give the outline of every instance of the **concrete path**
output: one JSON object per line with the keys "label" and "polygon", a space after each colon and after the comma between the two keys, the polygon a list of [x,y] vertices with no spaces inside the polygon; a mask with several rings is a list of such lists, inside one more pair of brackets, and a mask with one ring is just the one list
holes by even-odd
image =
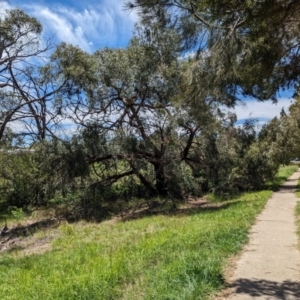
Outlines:
{"label": "concrete path", "polygon": [[298,171],[292,175],[279,191],[274,193],[272,197],[268,202],[263,212],[259,215],[255,225],[251,228],[249,244],[245,248],[243,254],[238,262],[233,276],[230,280],[231,291],[234,292],[229,296],[223,297],[223,299],[238,300],[259,299],[278,300],[289,300],[300,299],[300,254],[298,246],[298,238],[296,234],[295,213],[295,209],[296,203],[300,200],[294,194],[300,172]]}

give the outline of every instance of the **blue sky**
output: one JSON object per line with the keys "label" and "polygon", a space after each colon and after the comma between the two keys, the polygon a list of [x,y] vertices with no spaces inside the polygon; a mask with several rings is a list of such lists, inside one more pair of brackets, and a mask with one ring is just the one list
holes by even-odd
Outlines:
{"label": "blue sky", "polygon": [[[60,1],[48,0],[12,0],[0,1],[0,12],[5,9],[18,7],[24,10],[30,15],[35,17],[42,23],[44,30],[43,35],[45,38],[54,37],[57,43],[63,41],[80,47],[84,50],[91,53],[100,48],[107,47],[126,47],[127,44],[132,34],[134,24],[137,20],[137,15],[133,12],[124,11],[124,0],[87,0],[83,1],[73,0]],[[283,106],[287,110],[291,102],[289,93],[282,93],[277,106],[270,101],[265,102],[249,101],[245,101],[243,106],[239,106],[235,109],[240,121],[250,117],[258,119],[260,125],[277,115],[278,116]]]}

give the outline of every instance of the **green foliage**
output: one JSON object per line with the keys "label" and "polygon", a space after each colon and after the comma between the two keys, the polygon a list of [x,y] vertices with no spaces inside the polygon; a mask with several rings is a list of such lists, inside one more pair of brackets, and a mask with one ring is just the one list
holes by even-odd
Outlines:
{"label": "green foliage", "polygon": [[6,153],[2,151],[0,158],[1,169],[0,174],[1,200],[7,206],[25,207],[30,204],[37,205],[43,203],[45,196],[45,190],[44,190],[46,182],[42,175],[42,171],[37,168],[38,164],[36,160],[36,156],[32,153],[28,151],[15,150]]}
{"label": "green foliage", "polygon": [[235,194],[243,191],[256,190],[263,188],[266,182],[273,179],[279,167],[280,163],[274,156],[272,150],[267,147],[256,138],[255,123],[250,120],[241,127],[236,127],[231,123],[221,124],[212,130],[208,130],[196,139],[199,145],[197,148],[193,148],[190,154],[191,161],[187,162],[192,167],[194,177],[198,178],[201,188],[203,192],[212,192],[221,195]]}
{"label": "green foliage", "polygon": [[276,117],[263,127],[258,137],[260,142],[263,147],[268,147],[270,150],[270,155],[272,159],[281,164],[289,164],[292,159],[298,157],[300,153],[299,142],[300,125],[299,112],[299,99],[300,98],[296,97],[295,101],[290,107],[287,113],[282,110],[280,118]]}
{"label": "green foliage", "polygon": [[20,36],[30,33],[40,34],[42,30],[41,24],[34,18],[29,16],[23,11],[19,9],[14,9],[10,10],[7,10],[4,18],[1,18],[1,31],[2,29],[1,35],[2,39],[8,44],[14,42],[20,38]]}
{"label": "green foliage", "polygon": [[[92,173],[89,188],[92,194],[102,194],[104,198],[113,198],[116,194],[116,186],[120,193],[119,185],[111,186],[117,182],[121,182],[125,194],[129,195],[127,191],[138,192],[134,196],[141,194],[149,197],[162,196],[181,196],[183,190],[191,189],[191,183],[189,188],[184,186],[184,182],[191,182],[191,173],[184,164],[190,148],[194,146],[193,139],[208,122],[213,119],[212,112],[208,105],[203,104],[203,114],[207,117],[196,120],[190,116],[189,108],[178,100],[181,96],[182,65],[177,58],[178,48],[178,38],[172,29],[162,33],[159,37],[151,38],[143,31],[143,27],[136,27],[136,34],[127,49],[105,49],[97,51],[91,58],[94,66],[92,70],[97,81],[89,80],[81,87],[81,97],[77,99],[71,97],[65,101],[66,108],[71,112],[73,118],[84,126],[78,133],[76,137],[79,146],[83,148]],[[87,121],[82,120],[80,114],[73,116],[73,110],[86,111]],[[64,75],[67,79],[70,75],[76,83],[77,75],[64,68]],[[180,181],[185,177],[183,170],[189,175],[188,180]],[[173,106],[173,100],[177,96],[177,105]],[[201,189],[194,192],[200,194]],[[182,133],[179,140],[178,132]],[[195,183],[192,189],[196,190]],[[64,65],[64,53],[62,62]]]}
{"label": "green foliage", "polygon": [[89,173],[89,169],[82,150],[78,147],[53,141],[53,143],[46,143],[37,145],[32,149],[22,149],[6,150],[1,152],[0,161],[1,166],[0,177],[1,199],[7,206],[25,207],[29,205],[46,205],[52,198],[69,197],[68,193],[72,194],[75,191],[80,191],[80,187],[84,184],[83,177],[87,177]]}
{"label": "green foliage", "polygon": [[15,219],[19,220],[24,218],[24,212],[22,208],[12,207],[10,209],[10,213],[14,219]]}
{"label": "green foliage", "polygon": [[[41,41],[40,36],[42,27],[38,20],[28,15],[23,11],[19,9],[11,9],[2,14],[0,20],[0,82],[1,80],[0,95],[1,102],[0,111],[0,140],[7,138],[8,124],[13,121],[20,120],[28,121],[30,118],[36,121],[38,127],[41,123],[37,116],[40,112],[38,108],[39,105],[33,106],[33,98],[39,99],[35,101],[41,103],[41,90],[38,92],[39,96],[36,96],[37,89],[33,89],[39,85],[35,82],[36,76],[36,69],[32,63],[34,60],[38,61],[42,52],[44,55],[48,48],[47,42],[45,48],[41,48]],[[41,134],[41,128],[39,130]]]}
{"label": "green foliage", "polygon": [[190,70],[190,82],[194,94],[230,105],[234,105],[241,95],[248,95],[256,97],[262,100],[276,99],[276,94],[279,88],[292,88],[296,93],[298,88],[300,71],[298,62],[299,58],[299,33],[297,19],[300,13],[300,6],[298,1],[200,1],[183,1],[165,0],[161,1],[143,0],[135,0],[127,2],[127,8],[136,10],[141,18],[141,22],[155,32],[155,28],[171,28],[179,34],[183,50],[195,52]]}
{"label": "green foliage", "polygon": [[[123,207],[132,199],[142,198],[141,203],[148,202],[150,207],[156,204],[156,199],[172,199],[174,206],[178,201],[191,195],[198,196],[212,192],[222,197],[246,191],[262,189],[266,183],[273,179],[281,163],[288,163],[292,157],[299,157],[299,100],[293,105],[288,113],[282,112],[281,117],[273,120],[258,133],[255,120],[249,120],[239,127],[235,127],[236,115],[222,112],[221,103],[234,107],[238,96],[250,94],[263,98],[274,94],[275,89],[297,79],[297,67],[280,82],[278,78],[294,58],[298,44],[293,44],[292,39],[296,42],[298,37],[290,9],[294,4],[285,5],[279,2],[269,8],[264,2],[214,1],[179,1],[177,10],[173,12],[174,1],[135,1],[131,6],[140,8],[141,19],[127,48],[121,49],[101,49],[92,54],[86,53],[77,47],[63,43],[57,46],[46,64],[34,67],[30,65],[18,70],[12,64],[4,65],[0,75],[4,78],[9,67],[14,90],[0,89],[0,133],[2,168],[0,172],[1,200],[7,206],[56,205],[81,217],[102,216],[117,211],[118,203]],[[0,21],[3,43],[10,40],[22,49],[20,33],[32,37],[24,47],[30,57],[38,58],[46,49],[39,49],[39,35],[42,29],[38,22],[19,10],[11,10]],[[8,128],[8,123],[24,113],[27,117],[22,119],[30,130],[16,134]],[[10,147],[14,149],[22,143],[18,136],[26,137],[23,142],[29,146],[30,138],[40,141],[31,144],[33,151],[16,152],[16,156],[7,152]],[[77,131],[63,136],[62,132],[66,121],[76,124]],[[266,21],[274,25],[283,24],[286,30],[269,31]],[[197,53],[186,59],[179,55],[192,48]],[[293,56],[278,62],[278,58],[285,58],[284,50]],[[274,42],[281,44],[274,50],[268,45]],[[25,89],[20,88],[19,82],[26,82]],[[0,65],[7,62],[0,55]],[[45,91],[36,98],[36,91]],[[267,16],[260,15],[263,10],[268,12]],[[299,6],[295,4],[295,15]],[[286,27],[287,19],[292,22]],[[273,20],[273,16],[278,16],[278,20]]]}

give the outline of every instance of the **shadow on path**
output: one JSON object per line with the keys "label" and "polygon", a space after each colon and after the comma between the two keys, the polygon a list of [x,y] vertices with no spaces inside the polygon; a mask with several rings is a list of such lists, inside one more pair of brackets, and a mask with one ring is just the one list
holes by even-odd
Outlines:
{"label": "shadow on path", "polygon": [[300,282],[296,282],[290,281],[279,282],[264,280],[256,280],[242,279],[238,279],[229,286],[234,288],[236,294],[244,294],[254,297],[267,296],[271,297],[275,299],[285,300],[290,299],[300,299]]}
{"label": "shadow on path", "polygon": [[297,187],[295,186],[282,186],[278,191],[277,189],[277,193],[295,193],[297,191]]}

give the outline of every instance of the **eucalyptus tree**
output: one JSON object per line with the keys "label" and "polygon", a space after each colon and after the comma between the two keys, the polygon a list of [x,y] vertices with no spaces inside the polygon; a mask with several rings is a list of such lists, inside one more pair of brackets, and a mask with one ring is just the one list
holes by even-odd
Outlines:
{"label": "eucalyptus tree", "polygon": [[138,27],[136,36],[132,39],[129,46],[125,49],[107,49],[99,50],[90,57],[81,58],[85,61],[87,76],[83,77],[69,66],[65,64],[65,72],[70,71],[73,75],[74,83],[82,92],[63,99],[62,104],[63,114],[68,115],[82,129],[79,138],[86,148],[87,160],[100,179],[99,184],[110,184],[129,176],[144,186],[149,195],[165,195],[174,191],[179,192],[180,180],[183,170],[187,168],[183,163],[189,161],[189,153],[195,145],[195,138],[199,136],[209,121],[214,122],[213,109],[203,102],[203,118],[194,119],[190,112],[191,108],[184,103],[183,73],[185,62],[178,59],[179,46],[177,34],[171,30],[160,33],[160,39],[151,40],[145,31]]}
{"label": "eucalyptus tree", "polygon": [[288,88],[297,92],[299,83],[299,55],[300,45],[299,28],[300,0],[280,1],[249,1],[227,0],[215,1],[205,0],[201,1],[195,0],[190,1],[184,0],[134,0],[126,3],[127,8],[137,10],[141,20],[151,28],[159,27],[175,29],[181,36],[183,49],[194,52],[197,58],[191,71],[191,79],[194,84],[195,92],[215,98],[230,105],[234,104],[242,95],[253,96],[261,100],[272,98],[276,101],[276,94],[279,88]]}
{"label": "eucalyptus tree", "polygon": [[29,136],[34,139],[43,140],[47,137],[47,133],[52,134],[51,129],[55,123],[57,116],[52,108],[54,100],[68,89],[67,80],[61,81],[59,75],[60,70],[56,64],[49,57],[49,51],[51,47],[51,42],[41,38],[42,27],[38,20],[28,15],[23,11],[18,9],[7,10],[7,11],[0,16],[0,118],[0,140],[4,138],[7,126],[20,135],[27,136],[26,141],[29,142]]}
{"label": "eucalyptus tree", "polygon": [[282,109],[280,117],[275,117],[268,123],[263,127],[258,136],[261,144],[263,144],[270,149],[271,154],[271,158],[281,164],[289,164],[291,159],[295,158],[300,156],[300,146],[299,148],[300,140],[299,141],[300,133],[300,108],[299,97],[296,97],[295,101],[289,108],[287,112]]}

